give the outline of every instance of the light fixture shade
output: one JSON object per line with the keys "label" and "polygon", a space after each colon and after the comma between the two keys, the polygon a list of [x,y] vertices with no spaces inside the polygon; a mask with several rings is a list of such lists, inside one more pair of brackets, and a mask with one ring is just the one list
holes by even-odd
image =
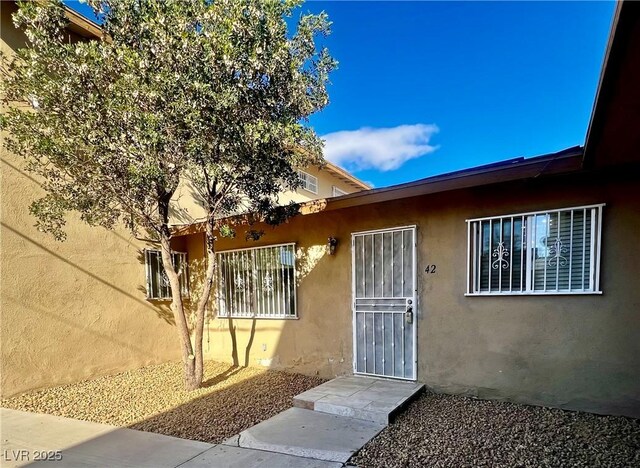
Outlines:
{"label": "light fixture shade", "polygon": [[338,240],[334,237],[329,237],[328,240],[327,244],[329,253],[329,255],[334,255],[338,244]]}

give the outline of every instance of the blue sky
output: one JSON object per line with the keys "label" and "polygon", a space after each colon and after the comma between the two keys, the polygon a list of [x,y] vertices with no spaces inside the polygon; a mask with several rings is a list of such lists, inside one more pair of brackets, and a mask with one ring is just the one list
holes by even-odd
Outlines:
{"label": "blue sky", "polygon": [[[345,2],[306,2],[301,11],[326,11],[333,22],[332,35],[323,42],[339,62],[339,67],[331,77],[330,93],[331,103],[324,111],[312,117],[311,124],[319,135],[327,137],[326,157],[379,187],[520,156],[531,157],[584,143],[615,4],[607,2]],[[84,5],[67,1],[82,12]]]}

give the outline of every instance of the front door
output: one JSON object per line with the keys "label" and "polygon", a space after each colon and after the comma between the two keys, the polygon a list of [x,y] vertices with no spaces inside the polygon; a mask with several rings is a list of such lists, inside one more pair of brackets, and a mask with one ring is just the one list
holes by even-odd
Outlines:
{"label": "front door", "polygon": [[416,287],[416,230],[414,226],[353,233],[352,235],[353,322],[354,358],[354,373],[412,380],[416,380],[416,324],[417,320]]}

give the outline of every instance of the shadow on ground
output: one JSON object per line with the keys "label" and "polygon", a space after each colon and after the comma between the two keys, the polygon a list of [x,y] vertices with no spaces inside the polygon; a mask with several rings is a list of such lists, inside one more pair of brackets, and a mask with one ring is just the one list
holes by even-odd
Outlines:
{"label": "shadow on ground", "polygon": [[219,443],[240,432],[291,407],[294,396],[323,382],[323,379],[281,372],[250,370],[254,375],[231,385],[227,385],[229,379],[242,379],[242,375],[247,369],[232,365],[219,374],[206,378],[198,393],[206,392],[185,403],[130,425],[131,429],[154,432],[172,436],[213,443]]}

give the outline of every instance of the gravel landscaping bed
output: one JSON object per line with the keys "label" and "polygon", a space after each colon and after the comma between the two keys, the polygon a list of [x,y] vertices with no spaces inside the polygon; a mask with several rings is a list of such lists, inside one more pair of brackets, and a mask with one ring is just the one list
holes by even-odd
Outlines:
{"label": "gravel landscaping bed", "polygon": [[350,462],[362,467],[401,467],[412,466],[447,467],[481,466],[528,467],[604,466],[615,467],[640,467],[640,420],[621,417],[601,416],[585,413],[491,401],[483,401],[457,396],[425,393],[388,427],[361,449]]}
{"label": "gravel landscaping bed", "polygon": [[73,384],[30,392],[0,401],[2,407],[33,412],[43,413],[120,426],[196,440],[217,443],[292,406],[292,397],[322,383],[323,379],[295,374],[251,368],[241,368],[210,361],[205,363],[204,387],[190,393],[184,390],[181,363],[167,363]]}

